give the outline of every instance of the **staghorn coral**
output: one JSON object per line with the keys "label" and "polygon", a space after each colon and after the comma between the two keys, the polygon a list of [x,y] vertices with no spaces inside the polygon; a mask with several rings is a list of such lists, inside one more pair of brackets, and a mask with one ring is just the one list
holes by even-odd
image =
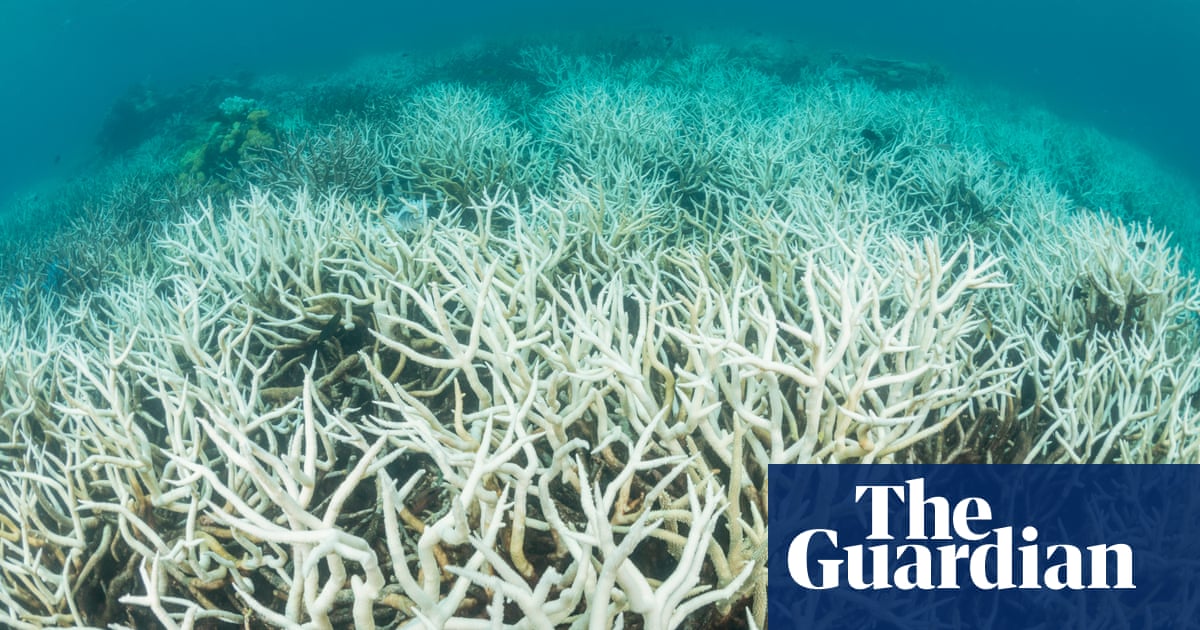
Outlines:
{"label": "staghorn coral", "polygon": [[535,142],[531,134],[514,120],[502,100],[479,90],[456,84],[436,83],[419,89],[401,109],[392,133],[385,139],[389,150],[388,172],[401,183],[405,194],[445,197],[457,204],[469,203],[483,196],[497,193],[500,188],[537,189],[543,185],[550,171],[549,160],[542,146]]}
{"label": "staghorn coral", "polygon": [[[725,57],[711,50],[621,67],[575,60],[538,73],[551,89],[519,117],[483,91],[444,84],[418,91],[388,140],[388,170],[412,196],[412,222],[352,199],[370,186],[328,195],[252,193],[225,208],[209,202],[165,229],[153,248],[116,254],[120,276],[56,307],[34,295],[0,317],[0,623],[13,627],[616,627],[762,627],[765,611],[766,468],[770,463],[890,461],[1194,462],[1200,459],[1200,362],[1195,332],[1200,296],[1163,233],[1083,211],[1035,169],[1003,169],[975,142],[946,96],[876,91],[865,83],[785,85],[761,73],[705,70]],[[554,58],[530,54],[522,61],[535,67]]]}
{"label": "staghorn coral", "polygon": [[[676,627],[730,615],[762,622],[765,465],[786,462],[950,460],[979,445],[980,421],[1023,414],[1011,395],[1043,354],[1024,347],[1038,337],[983,335],[975,293],[1002,292],[996,261],[979,259],[969,244],[945,253],[934,239],[909,244],[869,229],[833,234],[830,248],[802,249],[806,214],[746,209],[735,230],[701,239],[678,228],[688,215],[653,202],[654,190],[614,215],[603,193],[578,181],[555,200],[501,195],[472,208],[481,220],[465,228],[445,214],[402,238],[382,218],[336,200],[280,202],[260,194],[242,203],[219,225],[210,207],[176,231],[163,270],[102,295],[43,332],[40,342],[5,351],[5,431],[9,445],[39,437],[35,458],[10,447],[5,457],[26,467],[5,476],[4,566],[14,623],[50,623],[64,614],[78,622],[186,626],[204,619],[252,619],[275,626],[464,626],[488,616],[519,626],[612,625],[619,616],[652,627]],[[1175,378],[1176,403],[1149,423],[1138,394],[1123,398],[1140,433],[1173,440],[1155,459],[1196,459],[1195,416],[1179,403],[1196,385],[1195,359],[1146,364],[1148,379]],[[1076,409],[1054,409],[1054,398],[1044,401],[1055,421],[1031,438],[1030,457],[1051,455],[1059,442],[1093,444],[1131,435],[1120,419],[1101,412],[1090,425],[1074,423]],[[125,592],[119,606],[96,599],[100,588]],[[1135,330],[1137,356],[1159,356]],[[1092,396],[1118,384],[1084,381]],[[66,556],[40,552],[51,540]]]}
{"label": "staghorn coral", "polygon": [[[68,610],[101,622],[185,624],[242,610],[271,625],[394,625],[406,619],[451,628],[483,614],[539,627],[575,621],[599,627],[633,615],[649,627],[677,627],[693,613],[761,617],[765,499],[760,493],[768,462],[901,460],[913,444],[955,422],[1009,372],[999,363],[966,370],[972,354],[956,341],[976,327],[962,296],[994,285],[992,262],[975,262],[968,248],[944,255],[936,243],[888,245],[888,260],[910,272],[891,282],[849,243],[807,258],[802,274],[760,278],[736,240],[703,248],[668,225],[685,218],[648,200],[627,216],[610,219],[578,189],[553,202],[534,197],[529,217],[506,195],[474,208],[484,219],[471,229],[435,221],[405,242],[381,220],[334,201],[281,203],[260,195],[239,206],[219,228],[208,209],[168,243],[172,261],[163,276],[101,298],[89,308],[130,318],[81,317],[82,338],[109,337],[109,350],[74,342],[45,356],[60,377],[42,389],[43,400],[67,399],[56,415],[34,405],[10,429],[45,433],[43,461],[80,462],[35,473],[47,490],[32,494],[24,474],[10,479],[11,497],[51,499],[64,518],[48,532],[77,554],[33,574],[9,567],[9,584],[40,583],[43,596],[69,584]],[[81,596],[100,575],[82,569],[119,550],[124,617]],[[597,229],[573,241],[558,236],[579,221]],[[502,216],[514,224],[503,234],[486,230]]]}
{"label": "staghorn coral", "polygon": [[305,189],[317,196],[334,194],[365,202],[374,201],[392,188],[391,178],[385,169],[389,147],[377,126],[367,121],[343,120],[317,129],[290,130],[282,133],[278,145],[268,145],[249,150],[239,172],[240,188],[248,190],[251,185],[285,194]]}

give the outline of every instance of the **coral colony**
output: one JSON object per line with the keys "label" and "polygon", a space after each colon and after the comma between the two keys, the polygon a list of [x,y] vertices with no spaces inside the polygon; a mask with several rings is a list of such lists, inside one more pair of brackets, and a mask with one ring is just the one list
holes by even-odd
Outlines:
{"label": "coral colony", "polygon": [[[115,111],[102,137],[120,157],[54,194],[21,199],[5,214],[0,267],[0,623],[7,627],[210,628],[764,628],[768,463],[909,462],[1194,462],[1200,459],[1200,294],[1164,225],[1194,242],[1195,195],[1130,148],[1035,109],[990,101],[923,65],[807,54],[792,45],[760,39],[726,45],[648,42],[610,46],[603,55],[551,47],[475,49],[435,58],[379,57],[320,80],[274,76],[213,81]],[[813,534],[814,553],[833,553],[834,539]]]}

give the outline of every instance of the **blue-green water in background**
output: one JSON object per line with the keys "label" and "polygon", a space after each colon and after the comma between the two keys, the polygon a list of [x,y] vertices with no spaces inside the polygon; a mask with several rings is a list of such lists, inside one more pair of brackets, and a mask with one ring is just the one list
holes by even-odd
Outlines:
{"label": "blue-green water in background", "polygon": [[229,0],[49,0],[6,4],[0,24],[0,81],[4,97],[0,102],[0,199],[40,178],[53,177],[87,161],[95,153],[95,138],[110,107],[133,83],[146,82],[165,88],[238,72],[300,72],[337,67],[362,54],[398,50],[425,51],[493,37],[528,37],[588,30],[609,34],[646,29],[685,33],[701,29],[758,32],[852,52],[893,56],[941,64],[962,79],[999,86],[1037,99],[1061,115],[1095,125],[1107,133],[1142,146],[1169,166],[1200,180],[1200,4],[1184,0],[1117,1],[1111,0],[922,1],[866,0],[851,2],[652,2],[460,2],[452,4],[375,1],[236,2]]}

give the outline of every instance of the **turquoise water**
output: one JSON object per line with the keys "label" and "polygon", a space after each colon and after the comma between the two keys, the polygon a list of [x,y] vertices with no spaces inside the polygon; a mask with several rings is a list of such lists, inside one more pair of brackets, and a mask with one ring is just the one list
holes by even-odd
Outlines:
{"label": "turquoise water", "polygon": [[93,140],[114,100],[137,82],[172,88],[213,76],[336,67],[365,52],[437,49],[482,37],[511,36],[539,38],[549,33],[587,29],[621,32],[654,29],[677,35],[704,28],[797,38],[824,46],[941,63],[968,80],[1000,85],[1044,100],[1057,111],[1139,144],[1195,177],[1200,171],[1200,118],[1194,114],[1200,91],[1195,65],[1200,56],[1200,9],[1182,0],[1077,2],[1066,0],[1006,2],[827,2],[657,3],[461,3],[445,9],[411,3],[351,1],[335,9],[319,2],[183,2],[51,0],[6,5],[0,25],[0,76],[4,97],[0,103],[0,134],[6,145],[0,160],[0,199],[38,178],[60,174],[89,161],[94,150]]}

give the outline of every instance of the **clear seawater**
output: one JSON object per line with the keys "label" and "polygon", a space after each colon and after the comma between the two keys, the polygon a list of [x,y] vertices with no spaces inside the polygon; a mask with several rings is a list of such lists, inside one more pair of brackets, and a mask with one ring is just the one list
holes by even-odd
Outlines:
{"label": "clear seawater", "polygon": [[145,81],[165,89],[234,73],[333,69],[366,52],[435,50],[490,37],[539,37],[566,32],[632,32],[655,28],[666,34],[712,29],[794,38],[834,48],[938,63],[968,80],[997,85],[1042,100],[1055,111],[1142,146],[1173,167],[1200,178],[1200,5],[1186,0],[1019,0],[1002,2],[976,0],[728,2],[457,2],[453,4],[354,0],[335,3],[306,0],[279,2],[108,0],[44,0],[36,2],[5,2],[0,27],[0,198],[27,187],[32,180],[59,175],[88,161],[95,149],[93,141],[111,104],[133,84]]}

